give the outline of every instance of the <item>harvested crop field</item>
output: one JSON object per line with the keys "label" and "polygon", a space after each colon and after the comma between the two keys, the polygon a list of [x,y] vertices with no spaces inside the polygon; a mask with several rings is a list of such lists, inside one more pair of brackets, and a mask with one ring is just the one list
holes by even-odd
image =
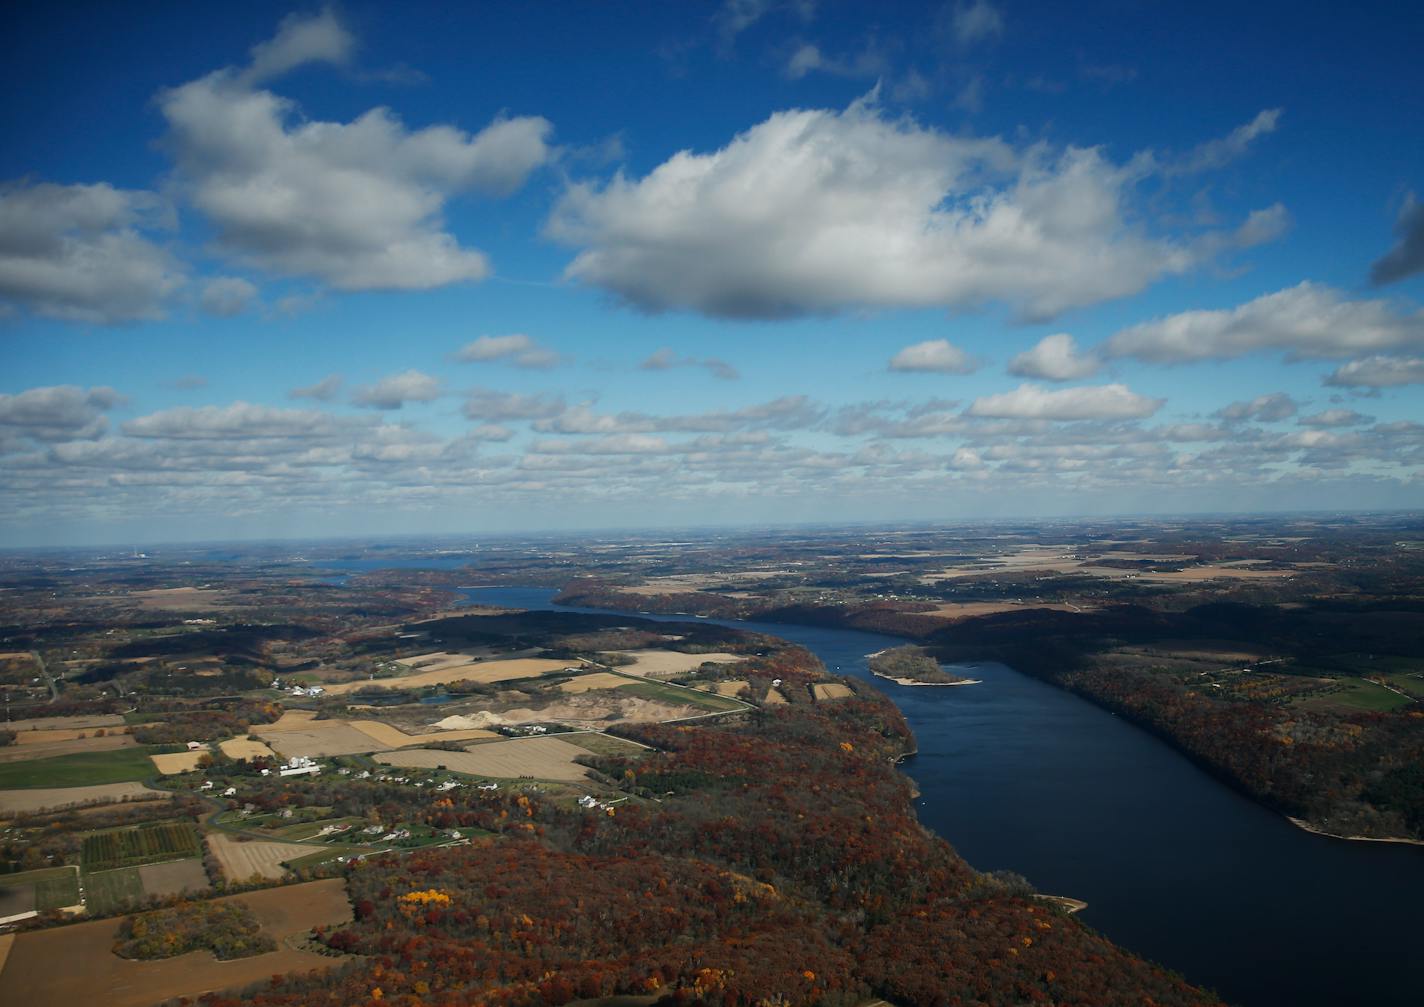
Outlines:
{"label": "harvested crop field", "polygon": [[585,767],[575,764],[574,759],[588,754],[587,750],[551,737],[542,737],[496,742],[478,745],[464,752],[449,752],[418,749],[386,753],[376,756],[376,761],[393,766],[424,768],[443,766],[452,771],[478,776],[505,778],[531,777],[540,779],[575,781],[584,779],[588,773]]}
{"label": "harvested crop field", "polygon": [[134,798],[170,799],[171,795],[164,792],[151,790],[137,781],[88,786],[46,789],[42,788],[0,791],[0,814],[9,814],[72,806],[91,803],[111,803]]}
{"label": "harvested crop field", "polygon": [[729,663],[745,660],[745,656],[719,652],[698,654],[692,654],[668,650],[613,651],[634,661],[633,665],[619,665],[619,671],[650,678],[665,678],[674,677],[697,669],[704,663]]}
{"label": "harvested crop field", "polygon": [[717,695],[728,697],[739,697],[743,691],[749,689],[749,681],[722,681],[711,684],[710,690]]}
{"label": "harvested crop field", "polygon": [[166,754],[156,754],[150,756],[151,761],[162,775],[172,775],[194,771],[198,768],[198,763],[202,756],[212,754],[205,748],[200,750]]}
{"label": "harvested crop field", "polygon": [[768,692],[763,701],[763,705],[781,705],[789,703],[782,693],[776,688],[771,688]]}
{"label": "harvested crop field", "polygon": [[[62,738],[61,735],[76,735],[86,733],[79,731],[38,731],[19,734],[15,744],[0,749],[0,762],[15,762],[89,752],[106,751],[134,747],[137,743],[132,737],[120,734],[106,735],[102,737],[82,737]],[[47,738],[38,735],[52,736]]]}
{"label": "harvested crop field", "polygon": [[836,683],[814,683],[812,687],[813,697],[817,700],[829,700],[852,697],[854,694],[850,688],[842,684]]}
{"label": "harvested crop field", "polygon": [[413,689],[459,681],[470,681],[485,684],[535,677],[562,671],[574,665],[569,662],[537,658],[523,658],[475,662],[460,654],[465,663],[436,662],[432,670],[416,670],[412,674],[396,678],[347,682],[328,686],[326,692],[332,695],[348,694],[373,685],[394,689]]}
{"label": "harvested crop field", "polygon": [[498,737],[495,732],[481,729],[445,730],[417,735],[410,735],[392,726],[376,720],[349,721],[350,726],[369,736],[384,747],[399,748],[439,741],[455,742]]}
{"label": "harvested crop field", "polygon": [[201,862],[197,857],[156,864],[150,864],[139,867],[138,871],[145,895],[154,896],[169,896],[190,892],[197,893],[206,891],[211,885]]}
{"label": "harvested crop field", "polygon": [[245,738],[231,738],[219,743],[219,747],[223,754],[235,760],[250,760],[258,758],[274,758],[275,754],[272,749],[263,743]]}
{"label": "harvested crop field", "polygon": [[279,880],[287,872],[280,864],[321,850],[316,846],[262,840],[240,841],[223,833],[208,833],[207,840],[209,848],[218,861],[226,879],[230,881],[244,881],[256,875],[269,880]]}
{"label": "harvested crop field", "polygon": [[596,690],[617,688],[634,684],[633,680],[621,675],[605,672],[598,672],[580,676],[568,682],[562,683],[559,687],[562,692],[574,694],[579,694]]}
{"label": "harvested crop field", "polygon": [[87,730],[96,728],[125,727],[123,716],[116,714],[94,714],[89,715],[20,719],[5,724],[8,729],[20,732],[42,730],[66,730],[70,729]]}
{"label": "harvested crop field", "polygon": [[262,931],[279,943],[276,952],[220,963],[209,952],[199,951],[160,961],[127,960],[111,953],[121,918],[107,919],[19,935],[0,975],[0,1003],[23,1003],[33,1007],[67,1007],[74,1004],[101,1003],[106,1007],[143,1007],[179,996],[194,997],[211,990],[235,989],[264,980],[277,973],[326,969],[336,964],[331,958],[286,947],[283,940],[316,927],[344,923],[351,915],[343,880],[331,879],[227,897],[243,903],[257,915]]}

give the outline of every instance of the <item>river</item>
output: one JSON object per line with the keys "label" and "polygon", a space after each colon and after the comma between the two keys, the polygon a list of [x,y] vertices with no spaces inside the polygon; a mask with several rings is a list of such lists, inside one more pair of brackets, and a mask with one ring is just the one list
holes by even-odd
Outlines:
{"label": "river", "polygon": [[[1008,869],[1024,875],[1042,891],[1082,899],[1090,905],[1078,918],[1127,947],[1246,1007],[1343,1007],[1347,1005],[1417,1005],[1424,1001],[1424,954],[1420,954],[1417,928],[1424,909],[1424,848],[1335,840],[1305,833],[1205,774],[1162,741],[1073,695],[997,664],[975,665],[967,672],[983,684],[952,688],[903,687],[869,674],[865,655],[905,641],[868,632],[724,620],[724,624],[778,636],[812,649],[831,670],[871,684],[886,693],[902,709],[918,740],[919,754],[903,764],[920,789],[919,816],[979,870]],[[553,590],[542,588],[476,588],[463,591],[473,603],[552,610]],[[693,620],[629,613],[657,621]]]}

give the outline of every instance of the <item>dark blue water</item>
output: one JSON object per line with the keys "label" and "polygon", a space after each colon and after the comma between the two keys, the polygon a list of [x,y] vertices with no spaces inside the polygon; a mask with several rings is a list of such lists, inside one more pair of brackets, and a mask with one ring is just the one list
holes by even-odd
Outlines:
{"label": "dark blue water", "polygon": [[[1043,892],[1072,896],[1090,903],[1079,918],[1121,944],[1249,1007],[1424,1004],[1424,960],[1416,933],[1424,912],[1424,848],[1334,840],[1305,833],[1214,780],[1156,738],[1076,697],[1000,665],[975,665],[967,672],[983,684],[956,688],[903,687],[870,675],[865,655],[904,641],[875,634],[790,625],[725,621],[730,625],[791,640],[815,652],[830,670],[869,682],[889,695],[904,712],[918,739],[919,754],[903,765],[922,791],[918,815],[979,870],[1008,869],[1025,875]],[[483,588],[464,591],[473,603],[550,610],[553,591],[541,588]],[[690,621],[688,617],[642,616],[661,621]]]}

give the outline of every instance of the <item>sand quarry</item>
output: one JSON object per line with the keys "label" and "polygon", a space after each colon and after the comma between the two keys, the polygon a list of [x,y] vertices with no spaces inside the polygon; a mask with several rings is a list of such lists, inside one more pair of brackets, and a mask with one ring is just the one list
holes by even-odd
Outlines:
{"label": "sand quarry", "polygon": [[335,959],[289,947],[284,939],[308,932],[313,926],[334,926],[348,921],[352,915],[342,879],[330,879],[228,897],[246,904],[258,917],[263,932],[278,942],[278,951],[228,962],[218,962],[210,952],[199,951],[159,961],[130,961],[111,953],[122,916],[18,935],[0,973],[0,1003],[47,1007],[70,1007],[75,1004],[101,1003],[108,1007],[142,1007],[181,996],[194,997],[206,991],[238,988],[268,979],[272,974],[334,967]]}
{"label": "sand quarry", "polygon": [[500,778],[528,777],[573,782],[587,777],[587,769],[573,762],[577,757],[590,755],[588,750],[552,737],[534,737],[473,745],[464,752],[421,750],[401,751],[376,755],[376,761],[397,767],[431,768],[442,766],[450,770],[471,775]]}

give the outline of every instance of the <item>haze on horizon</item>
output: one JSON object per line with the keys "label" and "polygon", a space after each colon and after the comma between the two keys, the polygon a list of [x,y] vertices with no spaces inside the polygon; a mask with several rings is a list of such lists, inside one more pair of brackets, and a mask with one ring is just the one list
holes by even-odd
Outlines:
{"label": "haze on horizon", "polygon": [[872,10],[845,2],[730,0],[726,4],[467,9],[252,4],[233,9],[162,4],[61,17],[36,3],[13,8],[0,172],[0,546],[982,518],[1417,508],[1424,450],[1424,130],[1423,14],[1379,3],[1347,12],[1323,5],[1065,10],[986,0]]}

